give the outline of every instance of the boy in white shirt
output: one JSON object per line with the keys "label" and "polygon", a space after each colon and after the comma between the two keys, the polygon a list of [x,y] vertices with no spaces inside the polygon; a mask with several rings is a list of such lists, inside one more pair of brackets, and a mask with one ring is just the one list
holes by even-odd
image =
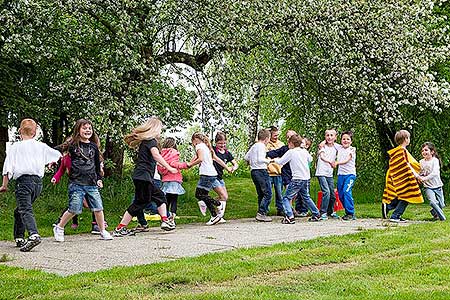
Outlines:
{"label": "boy in white shirt", "polygon": [[274,161],[279,164],[282,165],[289,163],[292,173],[292,180],[289,184],[282,199],[285,217],[282,221],[283,224],[295,224],[294,214],[290,202],[295,195],[299,194],[307,207],[311,210],[312,216],[309,221],[320,221],[320,213],[310,196],[309,192],[310,184],[310,172],[309,163],[312,162],[312,157],[306,149],[300,147],[303,139],[299,135],[295,134],[290,137],[288,141],[289,150],[280,158],[275,158]]}
{"label": "boy in white shirt", "polygon": [[258,133],[258,141],[249,150],[245,155],[244,159],[249,162],[251,169],[251,175],[253,182],[254,182],[258,197],[258,211],[256,216],[256,220],[262,222],[270,222],[273,220],[267,215],[272,196],[271,183],[270,178],[267,170],[267,166],[270,161],[266,156],[266,144],[268,143],[270,136],[270,132],[262,128]]}
{"label": "boy in white shirt", "polygon": [[[6,157],[3,168],[3,180],[0,192],[6,192],[10,177],[16,180],[16,188],[15,192],[17,207],[14,212],[14,237],[16,242],[16,246],[20,247],[20,251],[27,252],[36,246],[41,242],[41,238],[38,233],[37,227],[33,211],[32,204],[40,194],[42,190],[42,178],[44,174],[45,165],[57,161],[61,156],[60,152],[51,148],[45,144],[35,140],[37,125],[35,121],[31,119],[24,119],[21,123],[19,131],[22,140],[13,144],[9,150]],[[28,240],[24,240],[25,230],[27,230],[29,235]]]}

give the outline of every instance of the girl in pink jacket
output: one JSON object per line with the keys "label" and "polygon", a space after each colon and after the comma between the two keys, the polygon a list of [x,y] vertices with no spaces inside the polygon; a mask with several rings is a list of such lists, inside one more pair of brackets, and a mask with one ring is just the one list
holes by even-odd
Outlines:
{"label": "girl in pink jacket", "polygon": [[175,223],[175,218],[177,211],[177,201],[178,195],[181,195],[185,193],[185,191],[181,184],[182,182],[182,175],[180,171],[182,169],[186,169],[190,167],[189,163],[179,161],[180,154],[177,148],[175,138],[166,138],[162,144],[161,154],[165,161],[172,167],[177,169],[179,171],[176,173],[170,173],[167,169],[162,166],[158,165],[158,171],[162,177],[162,185],[161,189],[165,194],[167,202],[167,209],[171,213],[170,217]]}

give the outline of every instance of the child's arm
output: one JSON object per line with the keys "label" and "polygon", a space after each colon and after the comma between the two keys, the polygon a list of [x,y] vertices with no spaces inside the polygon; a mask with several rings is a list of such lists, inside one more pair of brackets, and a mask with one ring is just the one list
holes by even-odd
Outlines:
{"label": "child's arm", "polygon": [[232,168],[228,167],[223,161],[223,160],[218,157],[215,153],[216,152],[212,152],[212,157],[214,161],[215,161],[221,166],[229,172],[231,173],[232,172]]}
{"label": "child's arm", "polygon": [[433,161],[432,168],[431,172],[428,175],[424,176],[418,176],[417,178],[421,180],[422,181],[427,181],[432,179],[432,178],[440,176],[440,171],[439,162],[435,161]]}
{"label": "child's arm", "polygon": [[174,174],[178,172],[177,169],[174,168],[169,165],[164,159],[159,152],[158,148],[156,147],[152,147],[150,150],[152,155],[156,162],[157,162],[162,166],[166,168],[170,173],[174,173]]}
{"label": "child's arm", "polygon": [[291,159],[291,153],[293,152],[289,151],[287,152],[280,158],[275,158],[274,161],[276,163],[282,166],[283,166],[288,163]]}
{"label": "child's arm", "polygon": [[53,177],[52,176],[51,183],[56,184],[58,183],[65,172],[67,168],[66,163],[66,157],[65,155],[62,159],[61,157],[61,163],[57,171]]}
{"label": "child's arm", "polygon": [[8,187],[9,179],[7,174],[3,176],[2,186],[0,188],[0,192],[6,192],[8,190],[7,185]]}
{"label": "child's arm", "polygon": [[203,160],[203,155],[201,150],[199,148],[196,152],[196,157],[195,157],[191,160],[189,164],[190,164],[191,167],[201,163]]}
{"label": "child's arm", "polygon": [[234,159],[231,161],[233,165],[232,169],[232,173],[233,172],[237,170],[239,166],[236,160]]}
{"label": "child's arm", "polygon": [[176,161],[172,161],[169,165],[177,169],[188,169],[190,167],[189,163],[185,162]]}
{"label": "child's arm", "polygon": [[348,157],[346,157],[348,158],[342,161],[338,161],[334,163],[335,166],[342,165],[343,165],[349,162],[352,158],[352,153],[349,153]]}

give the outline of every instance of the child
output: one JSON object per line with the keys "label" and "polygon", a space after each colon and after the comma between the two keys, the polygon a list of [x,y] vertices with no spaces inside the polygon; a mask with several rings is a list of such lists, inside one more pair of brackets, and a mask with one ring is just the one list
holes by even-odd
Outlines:
{"label": "child", "polygon": [[161,229],[168,231],[174,230],[177,226],[167,217],[166,200],[164,193],[155,185],[153,181],[156,163],[160,164],[168,170],[168,172],[175,174],[178,170],[170,166],[162,157],[158,148],[156,139],[160,136],[162,128],[162,123],[158,117],[152,117],[144,123],[132,130],[132,132],[124,137],[125,141],[130,147],[138,149],[138,155],[135,168],[132,177],[135,188],[135,200],[126,210],[120,222],[113,232],[114,237],[134,235],[133,231],[128,230],[126,226],[129,224],[133,217],[143,210],[149,203],[153,201],[157,204],[159,213],[161,217]]}
{"label": "child", "polygon": [[430,201],[431,211],[430,211],[434,218],[442,221],[446,220],[445,214],[442,209],[445,207],[444,196],[442,186],[443,188],[443,183],[440,177],[440,160],[435,148],[434,144],[430,142],[427,142],[422,145],[422,153],[423,159],[420,160],[420,174],[416,174],[416,178],[423,183],[425,189],[425,193]]}
{"label": "child", "polygon": [[266,156],[266,145],[269,141],[270,133],[267,129],[261,129],[257,134],[258,141],[249,149],[244,158],[245,160],[249,162],[251,169],[251,176],[257,192],[258,198],[258,211],[256,215],[256,220],[262,222],[270,222],[273,220],[266,214],[268,213],[272,195],[271,185],[271,181],[267,170],[267,166],[270,161]]}
{"label": "child", "polygon": [[410,135],[408,131],[404,130],[400,130],[395,134],[394,139],[398,146],[395,148],[388,151],[389,157],[389,167],[386,176],[386,185],[383,193],[382,206],[382,217],[386,220],[389,210],[394,210],[390,218],[390,222],[405,222],[405,220],[401,217],[409,203],[423,203],[424,201],[417,181],[414,175],[414,172],[418,173],[420,169],[420,165],[411,155],[406,148],[410,143]]}
{"label": "child", "polygon": [[283,199],[283,205],[285,216],[282,221],[283,224],[295,224],[294,214],[290,202],[297,193],[304,202],[307,207],[312,211],[312,217],[308,220],[314,222],[321,220],[319,211],[309,195],[310,181],[310,172],[309,163],[312,162],[312,157],[306,149],[300,147],[302,142],[302,138],[296,134],[290,137],[288,141],[289,150],[280,158],[275,158],[274,161],[278,164],[283,165],[289,163],[292,171],[292,180],[289,184],[285,192]]}
{"label": "child", "polygon": [[318,178],[321,191],[322,191],[323,195],[320,211],[322,220],[327,220],[329,216],[333,218],[340,218],[334,211],[334,205],[336,200],[334,192],[333,165],[336,159],[336,148],[334,147],[334,143],[336,139],[336,131],[333,129],[329,129],[325,131],[325,146],[319,149],[315,176]]}
{"label": "child", "polygon": [[[238,169],[238,164],[231,153],[226,147],[227,140],[225,133],[221,132],[217,132],[215,138],[215,145],[213,148],[216,156],[220,158],[225,164],[232,162],[233,166],[231,170],[233,172]],[[219,195],[221,204],[221,211],[224,216],[226,206],[228,199],[228,194],[223,177],[223,172],[224,168],[218,163],[215,160],[213,163],[216,170],[218,174],[217,179],[218,186],[214,187],[214,191]],[[222,218],[218,223],[225,223],[226,221]]]}
{"label": "child", "polygon": [[101,172],[101,166],[98,137],[94,131],[92,123],[89,120],[81,119],[76,122],[68,148],[69,155],[71,159],[71,168],[69,176],[69,204],[68,208],[61,217],[59,223],[54,225],[53,231],[55,240],[59,242],[64,242],[64,228],[67,223],[73,216],[82,213],[83,199],[86,198],[89,206],[94,213],[97,224],[99,228],[102,240],[111,240],[112,236],[105,230],[105,226],[102,201],[99,189],[103,187]]}
{"label": "child", "polygon": [[[15,192],[17,208],[14,211],[14,236],[17,248],[18,246],[22,252],[28,252],[36,246],[41,243],[41,238],[38,232],[36,222],[33,211],[32,205],[42,191],[42,178],[44,174],[45,165],[53,162],[57,162],[61,156],[60,152],[51,148],[45,144],[35,140],[37,125],[35,121],[31,119],[25,119],[21,121],[19,132],[22,141],[13,144],[7,154],[3,167],[3,180],[0,192],[5,192],[10,178],[16,179],[16,188]],[[28,232],[28,240],[24,239],[26,229]]]}
{"label": "child", "polygon": [[170,218],[174,223],[177,211],[177,201],[178,195],[181,195],[185,193],[185,191],[181,184],[182,182],[182,175],[179,169],[186,169],[190,167],[188,163],[179,161],[179,157],[180,153],[178,152],[175,139],[170,137],[165,139],[162,145],[161,155],[168,164],[172,167],[177,169],[177,173],[174,174],[169,172],[166,168],[158,165],[158,170],[162,176],[162,187],[161,189],[165,194],[167,202],[167,208],[170,212]]}
{"label": "child", "polygon": [[224,168],[231,173],[231,169],[220,159],[216,156],[207,137],[201,133],[194,133],[192,136],[192,143],[195,147],[196,153],[196,157],[194,157],[188,165],[193,166],[199,164],[199,172],[200,178],[197,185],[195,197],[198,199],[200,208],[203,202],[210,212],[211,216],[210,220],[205,224],[210,225],[218,224],[224,214],[219,209],[215,208],[221,206],[220,200],[216,200],[209,196],[209,191],[212,190],[217,183],[217,176],[218,174],[213,164],[213,160],[219,163]]}
{"label": "child", "polygon": [[338,150],[337,159],[335,166],[338,166],[338,174],[337,187],[339,198],[342,202],[345,209],[345,214],[342,219],[345,220],[355,220],[354,201],[352,194],[352,190],[356,177],[356,169],[355,165],[356,155],[356,148],[351,147],[353,135],[352,131],[344,131],[341,135],[341,146],[336,145]]}

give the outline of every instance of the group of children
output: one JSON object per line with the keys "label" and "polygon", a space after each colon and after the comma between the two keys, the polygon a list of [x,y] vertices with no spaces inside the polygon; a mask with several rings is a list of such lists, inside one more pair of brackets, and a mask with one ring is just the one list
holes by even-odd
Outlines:
{"label": "group of children", "polygon": [[[22,140],[13,144],[9,150],[3,168],[3,181],[0,192],[5,192],[10,178],[16,179],[16,199],[17,207],[14,212],[14,235],[16,246],[26,253],[41,242],[33,212],[32,205],[41,192],[45,165],[61,160],[61,167],[51,182],[56,184],[66,171],[69,176],[69,199],[67,208],[53,227],[54,237],[57,242],[64,242],[64,228],[68,221],[81,213],[83,206],[90,208],[93,214],[93,224],[103,240],[110,240],[116,237],[133,235],[138,231],[148,231],[148,226],[143,215],[143,210],[154,204],[161,219],[161,229],[168,231],[176,229],[177,198],[186,192],[182,186],[182,175],[180,170],[199,165],[199,179],[195,193],[201,214],[211,213],[207,226],[225,222],[224,217],[228,194],[223,177],[223,171],[234,172],[239,166],[226,147],[226,135],[220,132],[216,134],[214,147],[203,133],[193,133],[192,142],[196,153],[189,162],[180,162],[175,140],[171,138],[165,138],[160,151],[159,142],[163,123],[156,117],[151,117],[124,138],[126,143],[138,152],[132,177],[135,188],[133,200],[124,213],[120,222],[110,234],[106,229],[101,196],[99,190],[102,186],[103,167],[98,138],[89,120],[81,119],[76,122],[72,136],[56,150],[35,140],[37,125],[33,119],[25,119],[21,122],[19,132]],[[353,133],[348,131],[341,133],[341,144],[335,143],[337,132],[332,129],[325,131],[325,141],[319,144],[316,172],[323,195],[320,208],[316,207],[310,196],[310,171],[313,159],[308,149],[312,143],[291,130],[287,131],[288,145],[269,150],[266,146],[273,137],[278,137],[278,129],[272,127],[272,132],[263,129],[258,132],[258,140],[245,155],[251,169],[251,176],[256,188],[258,199],[257,221],[265,222],[272,221],[268,214],[272,193],[272,182],[268,170],[269,163],[279,167],[285,190],[277,208],[283,212],[282,224],[294,224],[296,216],[305,216],[308,208],[311,212],[310,222],[339,217],[333,209],[335,200],[333,170],[338,167],[337,191],[345,209],[344,220],[355,220],[355,214],[352,190],[356,177],[356,150],[352,145]],[[399,131],[395,138],[400,146],[388,152],[391,158],[383,198],[383,217],[387,217],[388,210],[394,210],[390,220],[401,223],[401,216],[408,203],[420,203],[424,201],[417,183],[423,182],[432,207],[431,214],[441,220],[446,220],[442,209],[445,205],[439,173],[439,163],[435,147],[429,142],[422,147],[423,158],[419,166],[406,149],[410,139],[408,131]],[[138,217],[139,225],[133,230],[127,228],[133,217]],[[216,199],[208,195],[212,189],[219,195]],[[293,211],[291,202],[295,197],[297,202]],[[161,174],[162,185],[158,185]],[[28,230],[28,239],[24,238]]]}

